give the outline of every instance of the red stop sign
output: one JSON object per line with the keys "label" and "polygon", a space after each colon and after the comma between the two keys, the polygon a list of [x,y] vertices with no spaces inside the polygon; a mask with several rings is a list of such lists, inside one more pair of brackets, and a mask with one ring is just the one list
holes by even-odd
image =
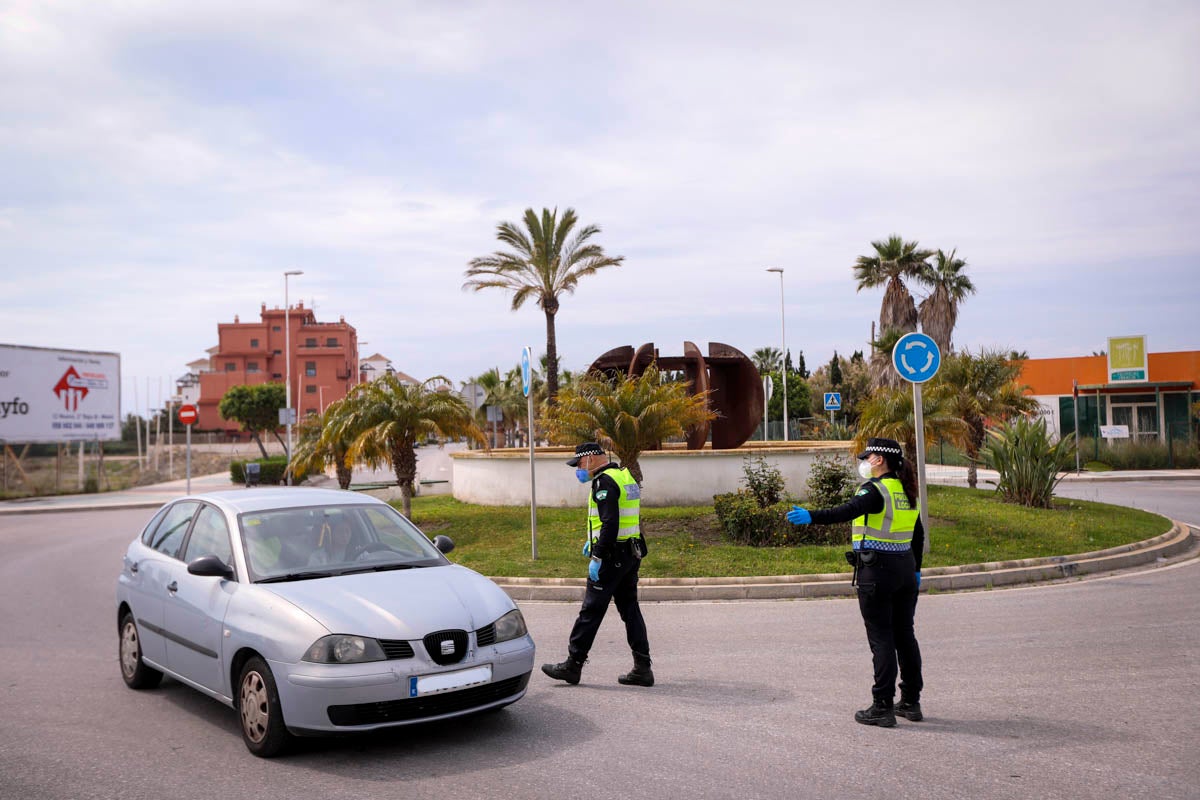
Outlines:
{"label": "red stop sign", "polygon": [[198,420],[198,413],[196,407],[190,404],[187,404],[180,407],[178,414],[178,418],[181,423],[185,425],[192,425]]}

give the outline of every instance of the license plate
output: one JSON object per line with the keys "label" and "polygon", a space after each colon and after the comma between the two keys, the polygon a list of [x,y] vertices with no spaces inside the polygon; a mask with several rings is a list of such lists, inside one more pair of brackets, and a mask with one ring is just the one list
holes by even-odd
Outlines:
{"label": "license plate", "polygon": [[411,676],[410,681],[410,697],[415,697],[446,692],[483,684],[491,682],[492,676],[492,664],[487,664],[471,668],[450,672],[421,676]]}

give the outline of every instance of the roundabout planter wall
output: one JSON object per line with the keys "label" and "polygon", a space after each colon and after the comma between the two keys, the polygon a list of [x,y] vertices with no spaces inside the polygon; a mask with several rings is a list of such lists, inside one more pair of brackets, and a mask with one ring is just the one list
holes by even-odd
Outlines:
{"label": "roundabout planter wall", "polygon": [[[806,494],[806,482],[816,456],[822,454],[852,456],[851,444],[847,442],[803,442],[748,445],[732,450],[694,450],[671,449],[643,453],[639,459],[643,471],[642,502],[648,506],[687,506],[712,504],[713,495],[733,491],[742,486],[744,459],[759,455],[782,472],[789,495],[800,497]],[[519,506],[530,504],[530,471],[528,449],[505,449],[488,451],[460,451],[451,453],[453,497],[461,501],[480,505]],[[535,453],[536,497],[539,507],[576,507],[586,504],[586,488],[576,480],[573,469],[564,464],[573,452],[568,448],[540,448]]]}

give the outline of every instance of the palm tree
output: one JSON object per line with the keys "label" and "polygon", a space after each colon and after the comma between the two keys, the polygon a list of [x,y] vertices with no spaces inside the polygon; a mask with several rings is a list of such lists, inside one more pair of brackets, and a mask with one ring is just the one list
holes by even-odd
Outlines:
{"label": "palm tree", "polygon": [[[901,443],[907,456],[915,462],[916,452],[916,434],[913,391],[908,386],[877,390],[862,407],[858,422],[858,430],[854,441],[856,449],[861,450],[866,444],[867,439],[873,437],[889,438]],[[966,444],[967,427],[953,412],[943,398],[932,392],[922,392],[923,405],[922,412],[926,440],[936,437],[962,446]]]}
{"label": "palm tree", "polygon": [[872,352],[868,370],[871,378],[871,385],[873,389],[885,388],[892,389],[901,387],[906,384],[894,367],[892,359],[895,346],[905,332],[892,328],[882,330],[878,338],[871,342]]}
{"label": "palm tree", "polygon": [[758,369],[760,373],[764,375],[770,372],[779,372],[781,363],[781,352],[778,348],[770,347],[763,347],[755,350],[751,358],[752,361]]}
{"label": "palm tree", "polygon": [[587,241],[601,231],[597,225],[586,225],[571,235],[578,221],[575,210],[568,207],[559,220],[557,210],[543,209],[540,220],[532,208],[527,208],[523,219],[525,230],[510,222],[501,222],[497,229],[497,238],[512,249],[472,259],[465,274],[468,279],[462,288],[478,291],[487,288],[500,288],[512,292],[512,310],[516,310],[534,296],[546,317],[548,403],[554,405],[558,392],[558,362],[555,329],[555,316],[559,309],[559,298],[562,293],[573,293],[579,280],[605,267],[621,265],[624,256],[609,257],[600,245]]}
{"label": "palm tree", "polygon": [[310,473],[323,473],[328,466],[334,466],[340,488],[344,490],[349,488],[352,476],[352,462],[348,462],[346,458],[350,445],[358,432],[342,430],[340,436],[333,436],[334,422],[343,412],[344,398],[330,403],[322,414],[310,414],[301,421],[298,428],[299,436],[289,467],[298,477]]}
{"label": "palm tree", "polygon": [[573,390],[564,390],[558,404],[549,410],[547,423],[552,441],[573,444],[584,441],[596,441],[616,455],[623,466],[627,467],[640,485],[643,477],[638,459],[641,452],[657,447],[665,439],[684,435],[688,429],[715,418],[715,414],[707,410],[707,394],[689,395],[686,383],[663,382],[656,366],[651,364],[641,376],[623,377],[611,382],[594,375],[584,376]]}
{"label": "palm tree", "polygon": [[914,300],[902,280],[906,277],[917,278],[927,265],[926,261],[933,253],[927,250],[919,250],[917,241],[905,242],[899,235],[893,234],[887,239],[870,243],[876,254],[869,256],[859,256],[853,268],[858,291],[887,284],[880,311],[879,326],[880,332],[893,328],[906,333],[916,330],[918,318]]}
{"label": "palm tree", "polygon": [[393,375],[386,375],[380,379],[354,387],[343,401],[341,412],[331,424],[330,437],[353,437],[347,453],[348,460],[363,462],[374,468],[390,464],[401,490],[404,515],[411,518],[411,502],[416,474],[416,444],[432,435],[442,439],[463,436],[482,442],[482,434],[471,418],[471,408],[454,392],[437,391],[437,387],[449,383],[446,378],[438,375],[418,385],[405,385]]}
{"label": "palm tree", "polygon": [[967,427],[967,436],[961,443],[969,459],[967,484],[974,489],[977,484],[977,465],[981,449],[984,445],[988,423],[1004,423],[1018,415],[1032,414],[1040,408],[1037,400],[1026,394],[1030,387],[1018,383],[1021,372],[1021,363],[1011,361],[999,350],[982,349],[977,356],[965,350],[945,359],[931,384],[929,393]]}
{"label": "palm tree", "polygon": [[918,313],[922,331],[934,339],[943,354],[950,354],[952,345],[952,335],[957,319],[959,304],[969,295],[976,291],[972,281],[963,272],[967,265],[965,260],[956,258],[956,250],[947,254],[939,248],[935,256],[935,263],[926,265],[917,278],[932,289],[931,294],[920,302]]}

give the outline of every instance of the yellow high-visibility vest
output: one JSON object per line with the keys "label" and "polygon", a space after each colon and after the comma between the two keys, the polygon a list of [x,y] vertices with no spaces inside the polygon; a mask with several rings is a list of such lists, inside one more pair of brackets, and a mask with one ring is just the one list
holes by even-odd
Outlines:
{"label": "yellow high-visibility vest", "polygon": [[[640,525],[640,487],[628,469],[610,467],[600,474],[608,475],[617,483],[620,493],[618,500],[619,512],[619,524],[617,536],[618,542],[641,536]],[[594,545],[597,541],[601,525],[598,508],[592,493],[588,494],[588,539]]]}
{"label": "yellow high-visibility vest", "polygon": [[858,517],[852,521],[852,545],[854,549],[874,549],[900,551],[910,549],[916,523],[919,516],[919,510],[912,507],[900,481],[895,478],[871,478],[884,500],[884,508],[879,512]]}

